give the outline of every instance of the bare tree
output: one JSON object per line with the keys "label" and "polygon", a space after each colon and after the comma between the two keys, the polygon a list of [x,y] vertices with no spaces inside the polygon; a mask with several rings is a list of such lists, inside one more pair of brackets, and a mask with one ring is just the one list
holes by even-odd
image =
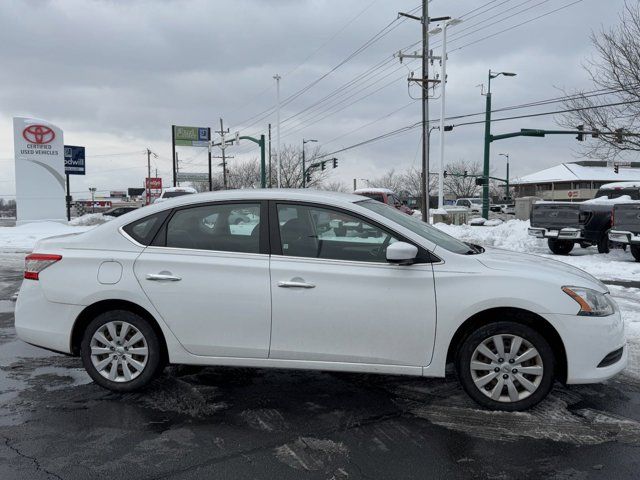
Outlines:
{"label": "bare tree", "polygon": [[[282,188],[300,188],[303,186],[302,155],[302,148],[289,145],[282,146],[281,161],[281,184]],[[320,147],[316,147],[312,149],[307,149],[305,157],[306,167],[308,171],[310,166],[323,160],[327,161],[325,170],[318,168],[311,169],[310,178],[306,183],[307,188],[315,188],[322,184],[327,178],[332,167],[331,162],[324,158]],[[272,180],[275,186],[276,175],[274,171]],[[273,162],[275,167],[276,162]]]}
{"label": "bare tree", "polygon": [[322,183],[318,184],[315,188],[322,190],[340,192],[346,193],[351,191],[343,182],[338,180],[332,181],[325,181]]}
{"label": "bare tree", "polygon": [[[476,175],[482,175],[482,169],[479,161],[472,161],[461,159],[454,162],[448,163],[445,167],[447,175],[444,179],[444,185],[445,193],[449,193],[453,195],[457,198],[465,198],[474,197],[479,193],[479,188],[476,184]],[[466,172],[467,176],[464,176]]]}
{"label": "bare tree", "polygon": [[574,110],[563,115],[559,121],[562,126],[574,129],[579,125],[584,125],[587,130],[598,129],[601,133],[596,140],[583,143],[581,147],[582,153],[593,158],[611,160],[624,153],[640,151],[640,135],[623,135],[623,142],[617,143],[615,136],[615,130],[637,133],[640,128],[640,2],[634,2],[626,2],[618,25],[591,35],[591,41],[595,49],[595,56],[583,65],[594,87],[593,91],[576,91],[565,102],[565,108]]}

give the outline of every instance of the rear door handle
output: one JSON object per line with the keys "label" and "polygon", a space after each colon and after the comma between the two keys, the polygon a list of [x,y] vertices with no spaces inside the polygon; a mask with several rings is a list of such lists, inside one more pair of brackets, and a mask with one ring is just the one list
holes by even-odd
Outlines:
{"label": "rear door handle", "polygon": [[299,281],[279,281],[278,283],[278,287],[285,288],[301,288],[308,289],[315,288],[315,285],[310,283]]}
{"label": "rear door handle", "polygon": [[146,279],[152,281],[161,281],[172,282],[179,281],[183,278],[169,274],[160,273],[158,274],[148,274],[146,275]]}

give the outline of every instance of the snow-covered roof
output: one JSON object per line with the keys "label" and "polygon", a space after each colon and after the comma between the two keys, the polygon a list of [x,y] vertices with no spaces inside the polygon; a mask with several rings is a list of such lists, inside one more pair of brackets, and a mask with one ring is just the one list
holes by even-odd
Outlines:
{"label": "snow-covered roof", "polygon": [[640,168],[620,168],[617,174],[614,172],[613,167],[597,166],[587,166],[574,163],[564,163],[522,177],[509,183],[516,185],[578,181],[618,182],[623,181],[636,181],[640,182]]}
{"label": "snow-covered roof", "polygon": [[191,187],[168,187],[163,190],[165,192],[181,192],[198,193],[196,189]]}
{"label": "snow-covered roof", "polygon": [[391,194],[395,193],[391,190],[386,188],[360,188],[362,189],[358,189],[353,192],[354,194],[371,193],[382,193]]}

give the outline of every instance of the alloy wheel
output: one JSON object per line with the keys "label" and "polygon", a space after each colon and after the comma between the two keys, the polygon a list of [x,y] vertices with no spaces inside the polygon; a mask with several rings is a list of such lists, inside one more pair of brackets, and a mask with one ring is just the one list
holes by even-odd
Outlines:
{"label": "alloy wheel", "polygon": [[508,403],[522,400],[528,397],[536,391],[543,379],[544,367],[541,355],[535,347],[527,340],[517,335],[499,334],[490,337],[481,342],[475,349],[472,355],[470,365],[471,377],[476,387],[489,398],[495,401]]}
{"label": "alloy wheel", "polygon": [[123,321],[110,321],[100,326],[94,333],[90,342],[91,360],[97,372],[103,377],[111,381],[121,383],[130,381],[138,377],[146,367],[149,356],[149,349],[145,338],[141,331],[131,324]]}

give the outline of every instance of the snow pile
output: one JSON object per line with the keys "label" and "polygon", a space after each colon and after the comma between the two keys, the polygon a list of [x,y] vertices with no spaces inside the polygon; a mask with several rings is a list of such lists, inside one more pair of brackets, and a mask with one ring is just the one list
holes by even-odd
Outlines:
{"label": "snow pile", "polygon": [[72,233],[78,233],[86,231],[93,227],[81,226],[71,226],[64,223],[49,221],[35,222],[13,227],[0,227],[0,251],[7,252],[31,252],[36,242],[44,238]]}
{"label": "snow pile", "polygon": [[492,221],[484,222],[480,226],[470,225],[457,225],[435,224],[437,228],[454,237],[467,242],[521,252],[536,253],[542,253],[547,252],[546,243],[539,242],[536,238],[528,235],[529,221],[524,221],[513,219],[494,226]]}
{"label": "snow pile", "polygon": [[104,215],[101,213],[92,213],[90,214],[86,214],[79,217],[75,218],[68,222],[69,225],[74,226],[93,226],[102,224],[114,219],[115,217]]}

